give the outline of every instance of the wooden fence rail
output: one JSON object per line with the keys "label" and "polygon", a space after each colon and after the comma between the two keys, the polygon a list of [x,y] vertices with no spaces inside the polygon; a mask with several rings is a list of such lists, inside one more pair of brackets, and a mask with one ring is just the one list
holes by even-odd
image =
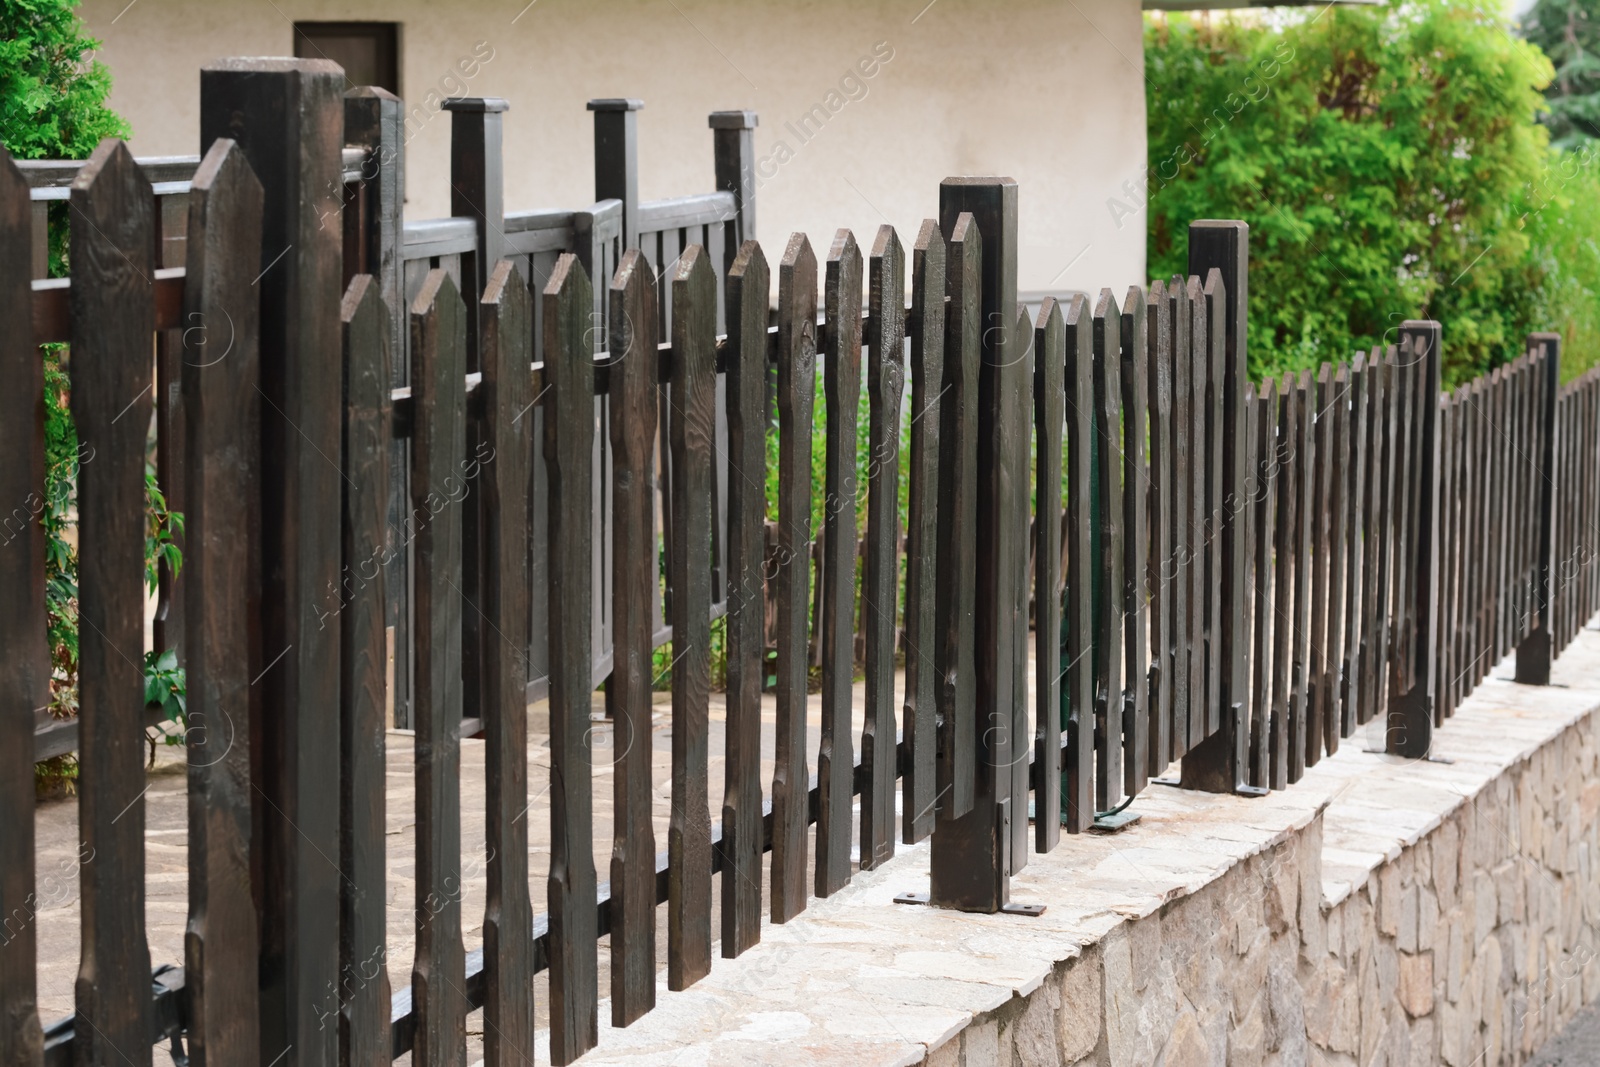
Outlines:
{"label": "wooden fence rail", "polygon": [[[337,68],[315,61],[226,60],[202,76],[204,156],[189,172],[182,267],[157,268],[156,190],[123,144],[108,140],[71,178],[71,280],[32,281],[29,182],[8,158],[0,172],[0,304],[34,327],[0,337],[0,363],[18,386],[0,394],[0,491],[19,504],[4,521],[0,749],[13,764],[0,787],[1,1061],[38,1064],[149,1063],[155,1042],[185,1042],[192,1063],[463,1064],[468,1012],[483,1008],[487,1064],[533,1062],[532,975],[548,971],[551,1059],[570,1064],[598,1042],[600,939],[608,939],[612,1025],[628,1026],[656,1005],[658,973],[677,991],[759,942],[763,907],[782,924],[896,851],[932,837],[931,904],[1037,914],[1041,902],[1010,902],[1009,875],[1127,803],[1178,762],[1183,786],[1250,795],[1285,787],[1381,715],[1382,748],[1417,757],[1476,682],[1513,651],[1519,680],[1535,683],[1600,604],[1600,377],[1559,386],[1559,339],[1536,333],[1524,356],[1448,393],[1440,390],[1441,325],[1407,321],[1393,345],[1256,385],[1247,376],[1248,229],[1237,221],[1193,224],[1188,276],[1021,309],[1015,299],[1019,188],[1011,179],[950,178],[910,247],[887,225],[866,250],[841,229],[822,263],[798,233],[778,257],[774,314],[768,254],[749,235],[748,114],[713,115],[720,191],[701,203],[639,204],[631,166],[634,102],[597,102],[597,206],[559,219],[513,221],[498,208],[499,102],[457,102],[459,222],[401,232],[375,203],[397,197],[398,173],[381,157],[399,102],[370,89],[339,99]],[[73,1016],[42,1026],[37,1012],[33,821],[26,760],[49,684],[38,507],[45,482],[39,342],[69,342],[80,465],[81,785],[83,959]],[[183,965],[152,968],[144,923],[142,469],[152,418],[171,448],[189,522],[183,591],[188,679],[189,913]],[[414,732],[416,949],[409,983],[389,989],[386,934],[385,730],[402,684]],[[547,671],[552,765],[546,915],[531,913],[528,768],[530,681]],[[461,736],[485,737],[487,893],[481,946],[465,943]],[[651,652],[672,639],[670,815],[663,852],[653,824]],[[593,856],[593,692],[600,679],[615,736],[609,882]],[[722,809],[711,809],[710,625],[725,615],[728,666]],[[813,631],[820,636],[821,714],[815,767],[807,708]],[[769,727],[762,709],[770,602],[775,620],[776,704]],[[390,667],[396,612],[409,620],[410,673]],[[151,400],[164,373],[182,386],[171,412]],[[852,697],[858,629],[863,633],[866,701]],[[811,445],[826,432],[825,484],[812,486]],[[601,234],[586,251],[526,234]],[[903,449],[910,503],[903,532],[897,502]],[[656,958],[659,906],[666,905],[665,961]]]}

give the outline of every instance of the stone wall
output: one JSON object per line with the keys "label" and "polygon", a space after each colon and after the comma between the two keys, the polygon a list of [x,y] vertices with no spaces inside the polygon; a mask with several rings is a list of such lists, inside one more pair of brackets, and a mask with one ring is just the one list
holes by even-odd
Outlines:
{"label": "stone wall", "polygon": [[1599,805],[1595,714],[1585,715],[1476,789],[1456,787],[1456,804],[1354,883],[1324,878],[1324,861],[1344,858],[1324,834],[1346,833],[1361,814],[1336,800],[1318,816],[1205,886],[1141,918],[1123,922],[1075,958],[1060,963],[1037,989],[982,1015],[922,1060],[929,1067],[1037,1067],[1061,1064],[1121,1067],[1285,1067],[1315,1065],[1496,1067],[1523,1063],[1581,1007],[1600,993],[1600,882],[1595,871]]}

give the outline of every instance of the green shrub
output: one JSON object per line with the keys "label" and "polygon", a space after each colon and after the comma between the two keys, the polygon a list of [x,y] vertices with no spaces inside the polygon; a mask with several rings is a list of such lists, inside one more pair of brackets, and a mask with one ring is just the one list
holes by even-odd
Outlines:
{"label": "green shrub", "polygon": [[1563,284],[1562,267],[1532,241],[1559,224],[1554,207],[1538,213],[1535,192],[1551,161],[1547,131],[1535,121],[1552,66],[1536,48],[1511,36],[1503,16],[1440,0],[1377,7],[1306,9],[1281,24],[1151,18],[1146,31],[1149,125],[1149,262],[1152,278],[1184,271],[1187,223],[1197,218],[1242,218],[1251,225],[1251,372],[1256,377],[1342,358],[1392,339],[1405,318],[1435,318],[1445,324],[1447,381],[1467,379],[1515,354]]}

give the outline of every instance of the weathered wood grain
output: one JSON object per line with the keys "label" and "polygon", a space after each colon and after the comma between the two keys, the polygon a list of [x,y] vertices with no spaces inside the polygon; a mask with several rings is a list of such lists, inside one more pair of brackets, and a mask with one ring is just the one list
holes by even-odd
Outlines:
{"label": "weathered wood grain", "polygon": [[486,1067],[533,1064],[534,1028],[532,921],[529,890],[526,686],[530,613],[528,573],[529,521],[528,483],[533,447],[531,396],[532,297],[525,280],[509,259],[494,264],[478,308],[483,399],[481,441],[491,450],[480,468],[479,485],[483,493],[483,606],[486,641],[481,658],[487,804],[488,882],[483,934],[486,979],[484,1046]]}
{"label": "weathered wood grain", "polygon": [[806,748],[807,640],[811,538],[811,440],[816,368],[816,259],[804,234],[792,234],[779,266],[777,407],[779,412],[778,563],[776,581],[778,605],[776,743],[772,790],[771,918],[774,923],[786,922],[805,909],[807,898],[806,863],[808,780]]}
{"label": "weathered wood grain", "polygon": [[1267,378],[1256,397],[1254,460],[1257,480],[1255,491],[1255,540],[1252,645],[1252,782],[1261,788],[1280,788],[1278,746],[1281,723],[1274,694],[1276,649],[1280,624],[1276,609],[1277,569],[1274,561],[1277,542],[1279,494],[1277,483],[1281,466],[1278,448],[1281,401],[1277,394],[1277,381]]}
{"label": "weathered wood grain", "polygon": [[[32,214],[27,183],[8,153],[0,148],[0,245],[11,253],[0,258],[0,310],[13,327],[0,333],[0,376],[8,385],[0,394],[0,453],[8,458],[0,467],[0,498],[23,513],[7,516],[4,527],[6,542],[0,549],[0,598],[7,606],[0,618],[0,760],[0,844],[0,915],[27,915],[35,895],[34,734],[36,718],[49,704],[50,659],[46,639],[45,573],[46,543],[40,516],[45,506],[46,470],[43,362],[31,331],[16,325],[30,322],[32,298],[28,257],[18,254],[32,240]],[[8,1067],[40,1067],[43,1044],[36,994],[37,928],[33,921],[7,926],[8,939],[0,958],[0,1059]]]}
{"label": "weathered wood grain", "polygon": [[462,596],[457,584],[461,562],[461,512],[455,505],[464,493],[466,320],[461,299],[447,272],[432,270],[411,305],[412,394],[418,416],[412,436],[412,514],[418,519],[415,530],[416,689],[414,696],[417,836],[415,898],[417,944],[412,973],[412,997],[417,1023],[414,1049],[426,1063],[464,1065],[466,1001],[460,903],[461,850],[459,728],[462,698],[460,665]]}
{"label": "weathered wood grain", "polygon": [[854,748],[853,734],[854,614],[857,555],[857,417],[861,386],[861,256],[852,232],[841,229],[835,236],[825,267],[826,343],[823,364],[826,422],[823,569],[823,646],[821,739],[818,756],[819,807],[817,812],[815,894],[825,898],[850,882],[851,861]]}
{"label": "weathered wood grain", "polygon": [[870,409],[868,465],[868,522],[865,567],[860,594],[865,643],[866,698],[862,736],[861,766],[863,772],[859,855],[861,869],[874,868],[894,855],[894,832],[897,729],[894,704],[896,624],[898,609],[900,527],[898,508],[901,408],[905,377],[904,324],[905,261],[902,246],[892,226],[880,226],[870,256],[870,324],[867,375]]}
{"label": "weathered wood grain", "polygon": [[672,807],[669,825],[668,988],[684,990],[709,972],[711,963],[711,831],[708,801],[708,764],[711,576],[710,568],[713,435],[715,424],[715,355],[716,279],[709,255],[701,245],[690,245],[679,259],[672,281],[673,318],[670,445],[673,453],[673,521],[678,552],[669,557],[669,587],[672,591],[673,660],[672,675]]}
{"label": "weathered wood grain", "polygon": [[1126,673],[1125,742],[1123,753],[1124,791],[1131,796],[1143,790],[1149,775],[1149,596],[1147,579],[1149,548],[1147,494],[1150,482],[1147,454],[1147,304],[1142,288],[1130,285],[1125,297],[1120,318],[1120,379],[1124,443],[1122,453],[1124,559],[1123,564],[1123,599]]}
{"label": "weathered wood grain", "polygon": [[656,944],[655,839],[651,755],[654,624],[652,605],[659,579],[654,520],[656,411],[658,397],[656,279],[649,261],[635,248],[624,254],[608,289],[610,362],[608,427],[612,465],[611,492],[614,575],[612,672],[606,686],[606,713],[612,724],[614,829],[610,868],[612,1026],[627,1026],[655,1005]]}
{"label": "weathered wood grain", "polygon": [[903,842],[912,845],[932,833],[939,794],[936,765],[939,737],[938,708],[940,631],[936,603],[936,584],[942,572],[939,537],[942,406],[945,383],[945,243],[936,219],[924,220],[912,252],[912,309],[907,328],[910,338],[911,379],[905,620],[906,640],[905,702],[902,731],[906,754],[902,787]]}
{"label": "weathered wood grain", "polygon": [[1171,312],[1164,281],[1152,282],[1147,305],[1147,370],[1149,417],[1149,485],[1147,489],[1147,508],[1151,542],[1147,572],[1151,616],[1150,631],[1151,657],[1148,704],[1150,718],[1148,775],[1158,775],[1172,762],[1173,670],[1173,494],[1174,490],[1173,375]]}
{"label": "weathered wood grain", "polygon": [[1061,727],[1063,658],[1061,597],[1062,485],[1063,428],[1065,420],[1065,326],[1058,301],[1048,296],[1041,304],[1034,330],[1034,412],[1036,445],[1035,584],[1036,703],[1033,757],[1038,782],[1034,791],[1035,850],[1046,853],[1058,844],[1061,825]]}
{"label": "weathered wood grain", "polygon": [[1093,315],[1096,476],[1098,483],[1099,521],[1097,525],[1099,544],[1095,560],[1099,568],[1095,609],[1095,741],[1097,765],[1095,802],[1099,810],[1109,810],[1121,802],[1124,790],[1124,637],[1125,591],[1123,582],[1124,554],[1122,398],[1120,384],[1121,356],[1121,318],[1114,295],[1107,288],[1100,293]]}
{"label": "weathered wood grain", "polygon": [[341,868],[345,875],[341,894],[339,1026],[341,1059],[353,1064],[378,1064],[388,1060],[390,1000],[383,907],[386,897],[385,797],[387,768],[385,759],[387,642],[385,631],[385,592],[375,568],[385,557],[390,412],[388,313],[372,275],[359,273],[350,280],[342,306],[344,385],[342,550],[344,583],[331,608],[341,624]]}
{"label": "weathered wood grain", "polygon": [[[770,271],[760,245],[751,239],[743,244],[726,275],[728,460],[727,475],[729,509],[725,779],[722,815],[721,942],[723,957],[733,958],[760,940],[762,875],[761,698],[764,668],[764,587],[766,488],[767,305]],[[651,335],[643,331],[641,345]]]}
{"label": "weathered wood grain", "polygon": [[80,775],[79,786],[81,954],[76,986],[75,1061],[83,1065],[118,1062],[149,1066],[150,958],[145,935],[143,682],[144,536],[144,450],[151,414],[154,245],[153,199],[150,186],[124,143],[106,139],[72,182],[70,256],[76,287],[70,313],[74,374],[70,405],[82,457],[78,466]]}
{"label": "weathered wood grain", "polygon": [[1172,526],[1172,562],[1169,569],[1172,591],[1173,631],[1172,654],[1173,759],[1181,758],[1200,737],[1191,735],[1190,723],[1198,708],[1198,695],[1191,693],[1190,659],[1194,652],[1194,614],[1190,607],[1194,591],[1193,564],[1197,547],[1193,520],[1196,453],[1193,419],[1193,366],[1190,349],[1191,314],[1187,287],[1183,278],[1174,275],[1166,289],[1171,338],[1173,403],[1172,410],[1173,466]]}
{"label": "weathered wood grain", "polygon": [[548,885],[550,933],[551,1059],[558,1066],[569,1064],[595,1045],[598,1032],[596,922],[596,878],[592,848],[591,627],[570,622],[589,618],[592,608],[592,528],[591,495],[595,429],[592,345],[587,331],[593,304],[590,282],[574,255],[563,253],[543,292],[543,351],[547,390],[543,450],[549,478],[549,581],[550,715],[552,761],[562,771],[551,787],[551,855]]}
{"label": "weathered wood grain", "polygon": [[200,141],[204,150],[219,136],[235,139],[263,187],[262,248],[253,286],[260,299],[262,667],[261,730],[252,747],[252,782],[256,792],[254,884],[261,938],[261,1058],[265,1064],[288,1054],[307,1067],[333,1067],[338,1057],[338,1027],[327,1024],[339,978],[340,873],[330,858],[339,856],[339,713],[340,643],[323,632],[319,613],[328,591],[339,586],[342,478],[337,463],[341,433],[342,157],[344,119],[342,71],[329,60],[224,59],[201,70]]}
{"label": "weathered wood grain", "polygon": [[1066,609],[1067,646],[1065,674],[1068,736],[1064,793],[1065,825],[1069,833],[1083,832],[1095,819],[1094,779],[1095,681],[1096,677],[1094,585],[1098,562],[1093,553],[1096,424],[1093,325],[1091,307],[1083,295],[1070,299],[1065,318],[1065,371],[1067,434],[1068,531]]}
{"label": "weathered wood grain", "polygon": [[1369,407],[1367,394],[1370,376],[1365,353],[1358,353],[1352,362],[1349,378],[1349,463],[1346,482],[1349,516],[1349,536],[1347,541],[1346,588],[1344,599],[1345,627],[1343,673],[1340,696],[1342,709],[1341,736],[1353,736],[1359,720],[1363,664],[1362,651],[1364,632],[1363,594],[1365,587],[1366,543],[1370,537],[1367,479],[1369,444]]}
{"label": "weathered wood grain", "polygon": [[977,776],[974,648],[970,638],[975,622],[975,611],[979,373],[981,322],[982,237],[970,213],[958,218],[947,236],[946,278],[948,301],[945,324],[943,397],[941,407],[938,531],[938,559],[945,561],[936,578],[940,735],[938,771],[939,815],[945,819],[959,818],[972,810]]}

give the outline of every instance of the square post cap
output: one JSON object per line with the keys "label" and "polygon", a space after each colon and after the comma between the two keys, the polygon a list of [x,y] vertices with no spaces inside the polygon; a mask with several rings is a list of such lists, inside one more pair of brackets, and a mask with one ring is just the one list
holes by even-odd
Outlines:
{"label": "square post cap", "polygon": [[641,99],[628,98],[600,98],[588,100],[586,109],[593,112],[619,112],[640,110],[644,107],[644,103]]}
{"label": "square post cap", "polygon": [[712,112],[709,116],[708,124],[711,129],[755,129],[758,125],[758,114],[752,110],[728,110]]}
{"label": "square post cap", "polygon": [[502,98],[485,97],[481,98],[468,97],[446,99],[442,105],[443,109],[454,112],[475,113],[498,113],[508,111],[510,102]]}

